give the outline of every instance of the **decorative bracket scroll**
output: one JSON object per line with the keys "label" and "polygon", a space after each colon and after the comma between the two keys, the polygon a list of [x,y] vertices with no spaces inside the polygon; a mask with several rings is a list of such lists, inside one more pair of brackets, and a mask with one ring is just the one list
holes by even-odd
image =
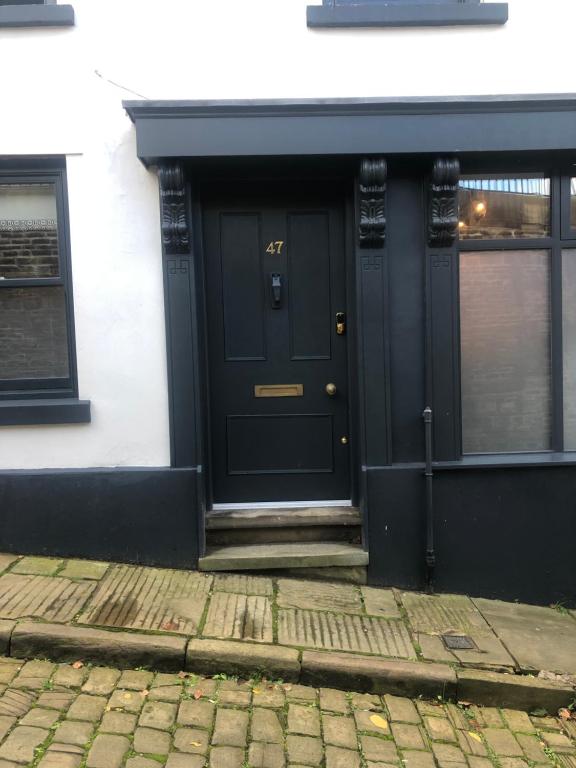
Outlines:
{"label": "decorative bracket scroll", "polygon": [[431,180],[429,209],[428,238],[429,246],[437,248],[447,248],[453,245],[457,237],[459,220],[458,211],[458,184],[460,173],[460,165],[458,159],[452,158],[441,158],[434,161]]}
{"label": "decorative bracket scroll", "polygon": [[385,204],[386,192],[387,164],[384,158],[371,158],[361,160],[359,176],[359,190],[360,212],[358,231],[359,244],[361,248],[382,248],[385,242],[386,228],[386,208]]}
{"label": "decorative bracket scroll", "polygon": [[166,255],[183,254],[188,253],[190,249],[190,235],[188,222],[185,178],[183,169],[180,163],[161,164],[158,169],[158,173],[160,186],[162,239]]}

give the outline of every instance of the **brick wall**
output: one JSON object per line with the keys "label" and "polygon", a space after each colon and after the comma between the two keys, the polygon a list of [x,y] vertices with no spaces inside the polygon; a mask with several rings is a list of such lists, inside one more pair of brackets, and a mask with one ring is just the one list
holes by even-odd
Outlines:
{"label": "brick wall", "polygon": [[60,286],[30,287],[9,287],[8,279],[54,277],[59,275],[57,233],[56,229],[0,230],[0,276],[5,278],[0,286],[0,379],[10,380],[14,379],[68,377],[68,351],[64,288]]}
{"label": "brick wall", "polygon": [[53,229],[21,230],[6,230],[0,229],[0,275],[7,278],[28,277],[53,277],[58,275],[58,241],[57,230]]}

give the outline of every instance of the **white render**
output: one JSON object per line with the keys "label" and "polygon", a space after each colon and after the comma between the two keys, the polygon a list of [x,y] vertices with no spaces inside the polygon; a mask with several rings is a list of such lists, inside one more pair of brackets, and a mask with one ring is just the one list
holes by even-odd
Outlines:
{"label": "white render", "polygon": [[322,0],[75,0],[76,26],[64,29],[0,29],[0,71],[2,75],[0,155],[67,155],[75,320],[80,398],[92,400],[92,424],[84,425],[0,428],[0,469],[121,466],[166,466],[170,462],[165,336],[157,179],[136,158],[135,130],[121,106],[122,99],[210,99],[429,96],[576,92],[572,50],[576,8],[566,0],[509,0],[510,20],[504,27],[313,31],[306,28],[306,6]]}

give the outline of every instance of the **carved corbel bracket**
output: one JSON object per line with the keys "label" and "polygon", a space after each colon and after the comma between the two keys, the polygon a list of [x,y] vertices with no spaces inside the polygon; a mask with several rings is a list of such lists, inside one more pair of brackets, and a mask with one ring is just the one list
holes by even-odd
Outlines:
{"label": "carved corbel bracket", "polygon": [[458,210],[458,183],[460,175],[460,165],[458,159],[452,158],[441,158],[434,161],[431,179],[429,202],[428,242],[430,247],[439,248],[451,247],[457,238],[459,221]]}
{"label": "carved corbel bracket", "polygon": [[190,252],[190,236],[187,212],[186,187],[184,171],[180,162],[161,164],[158,169],[161,205],[161,226],[163,243],[166,255],[183,254]]}
{"label": "carved corbel bracket", "polygon": [[359,216],[358,237],[360,248],[382,248],[385,242],[386,230],[386,190],[387,164],[385,158],[368,158],[361,161],[359,176]]}

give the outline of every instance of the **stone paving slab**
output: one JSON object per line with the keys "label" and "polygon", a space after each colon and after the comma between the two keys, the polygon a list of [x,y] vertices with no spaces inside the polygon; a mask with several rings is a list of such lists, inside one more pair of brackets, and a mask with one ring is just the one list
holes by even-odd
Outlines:
{"label": "stone paving slab", "polygon": [[271,606],[268,598],[255,595],[241,595],[223,592],[213,594],[203,631],[203,636],[224,639],[250,640],[271,643],[273,639]]}
{"label": "stone paving slab", "polygon": [[[402,593],[402,603],[407,613],[409,623],[416,637],[423,658],[427,660],[454,663],[481,668],[501,670],[514,669],[515,661],[478,608],[469,597],[460,595],[426,595],[414,593]],[[448,649],[442,639],[442,635],[465,635],[473,641],[474,649]]]}
{"label": "stone paving slab", "polygon": [[195,572],[176,571],[126,566],[115,566],[100,583],[89,608],[80,619],[81,623],[122,628],[160,630],[189,635],[196,634],[207,601],[213,577]]}
{"label": "stone paving slab", "polygon": [[416,653],[404,624],[399,621],[387,621],[376,618],[308,610],[287,610],[278,611],[278,640],[280,644],[302,647],[368,653],[398,658],[416,658]]}
{"label": "stone paving slab", "polygon": [[337,613],[356,614],[363,614],[363,609],[360,590],[352,585],[335,584],[294,580],[278,579],[278,595],[277,604],[281,608],[310,609]]}
{"label": "stone paving slab", "polygon": [[496,634],[511,652],[522,671],[548,671],[576,675],[576,627],[572,616],[549,608],[482,599],[474,599],[475,604],[493,628]]}
{"label": "stone paving slab", "polygon": [[47,576],[19,575],[12,572],[0,577],[0,618],[40,618],[48,621],[65,622],[72,620],[83,607],[95,588],[95,584],[78,582],[63,578],[54,578]]}

